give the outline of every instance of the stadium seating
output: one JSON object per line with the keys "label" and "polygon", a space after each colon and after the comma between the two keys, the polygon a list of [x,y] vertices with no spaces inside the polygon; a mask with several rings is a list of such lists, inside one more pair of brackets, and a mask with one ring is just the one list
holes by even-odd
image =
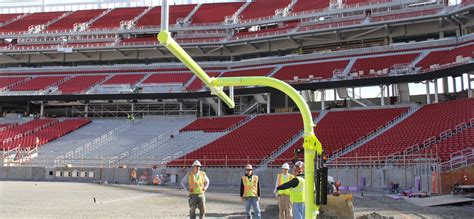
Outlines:
{"label": "stadium seating", "polygon": [[69,15],[65,18],[58,21],[48,26],[47,30],[53,31],[51,30],[68,30],[73,29],[75,23],[85,23],[98,16],[103,13],[106,9],[97,9],[95,10],[82,10],[76,11]]}
{"label": "stadium seating", "polygon": [[328,79],[333,76],[333,71],[337,69],[343,70],[349,62],[348,60],[343,60],[345,61],[324,62],[308,64],[300,64],[284,66],[273,75],[273,77],[281,80],[290,81],[294,80],[294,77],[298,77],[300,79],[308,79],[313,74],[313,78]]}
{"label": "stadium seating", "polygon": [[[196,91],[200,90],[204,87],[204,83],[198,78],[196,77],[186,88],[187,91]],[[216,72],[207,72],[210,77],[216,77],[220,75],[220,73]]]}
{"label": "stadium seating", "polygon": [[0,24],[10,21],[13,19],[18,17],[19,16],[23,14],[1,14],[0,19]]}
{"label": "stadium seating", "polygon": [[[353,143],[357,140],[366,136],[375,131],[402,114],[407,111],[408,108],[390,108],[388,109],[375,109],[328,112],[317,125],[314,130],[316,135],[323,145],[324,150],[324,154],[329,155],[336,151],[340,150]],[[281,165],[282,163],[291,161],[294,157],[294,149],[302,148],[303,142],[302,138],[272,162],[272,164]]]}
{"label": "stadium seating", "polygon": [[81,93],[88,90],[89,89],[93,86],[104,80],[107,76],[105,75],[94,75],[90,76],[88,75],[84,75],[82,76],[77,76],[59,85],[58,88],[63,94]]}
{"label": "stadium seating", "polygon": [[63,121],[54,123],[49,126],[38,131],[15,140],[7,145],[3,145],[4,148],[8,146],[15,146],[19,145],[23,148],[31,148],[36,146],[40,146],[54,140],[67,134],[91,122],[91,120],[87,119],[68,119]]}
{"label": "stadium seating", "polygon": [[6,89],[11,86],[15,86],[14,85],[23,81],[28,78],[26,77],[3,77],[1,78],[0,79],[0,90]]}
{"label": "stadium seating", "polygon": [[247,163],[255,165],[271,153],[276,150],[300,131],[303,127],[302,119],[300,114],[282,114],[278,115],[259,115],[243,125],[224,136],[209,144],[178,159],[167,164],[170,166],[182,165],[189,166],[196,158],[202,161],[204,166],[243,166]]}
{"label": "stadium seating", "polygon": [[116,8],[109,12],[105,15],[94,22],[92,23],[91,28],[91,29],[100,28],[116,28],[120,26],[120,22],[123,21],[127,21],[132,20],[146,9],[145,7],[135,7],[133,8]]}
{"label": "stadium seating", "polygon": [[36,77],[26,82],[10,88],[11,91],[37,91],[44,90],[53,85],[65,79],[67,77],[65,76],[44,76],[42,77]]}
{"label": "stadium seating", "polygon": [[[143,16],[137,21],[136,27],[148,27],[146,26],[155,27],[160,26],[161,22],[161,7],[157,6],[159,7],[155,7]],[[170,5],[169,14],[170,12],[169,19],[170,24],[176,24],[178,18],[184,18],[197,6],[193,4],[194,5]]]}
{"label": "stadium seating", "polygon": [[464,149],[470,148],[474,146],[474,128],[471,127],[455,135],[429,147],[428,152],[424,150],[417,152],[420,154],[429,153],[433,153],[437,155],[442,162],[450,160],[453,153],[460,151]]}
{"label": "stadium seating", "polygon": [[266,17],[275,15],[275,11],[278,9],[282,9],[286,7],[290,4],[291,0],[259,0],[251,3],[248,7],[244,9],[240,15],[241,19],[244,20],[252,19],[262,17]]}
{"label": "stadium seating", "polygon": [[347,157],[375,155],[386,156],[396,153],[399,153],[411,146],[424,143],[423,141],[434,136],[438,136],[444,131],[448,129],[453,129],[457,125],[463,122],[467,122],[472,118],[474,118],[474,99],[465,99],[426,105],[417,111],[412,115],[373,140],[350,152],[343,156]]}
{"label": "stadium seating", "polygon": [[137,83],[139,81],[146,75],[144,74],[122,74],[120,75],[116,75],[101,84],[104,85],[133,85]]}
{"label": "stadium seating", "polygon": [[[20,125],[14,127],[1,132],[0,133],[0,145],[1,149],[5,149],[18,147],[18,143],[17,140],[22,138],[27,135],[38,131],[58,122],[57,120],[48,118],[46,119],[36,119]],[[23,144],[20,146],[24,146]]]}
{"label": "stadium seating", "polygon": [[394,65],[399,64],[411,64],[419,54],[420,53],[414,53],[412,54],[394,55],[365,58],[359,58],[354,64],[351,71],[354,72],[364,71],[364,75],[370,74],[370,70],[374,70],[376,71],[386,69],[391,69]]}
{"label": "stadium seating", "polygon": [[251,69],[245,70],[233,70],[225,72],[220,76],[223,77],[233,77],[252,76],[266,76],[271,73],[271,71],[275,68],[271,67],[270,68],[266,67],[268,68]]}
{"label": "stadium seating", "polygon": [[157,73],[159,74],[154,74],[145,79],[142,83],[143,84],[184,84],[189,81],[192,77],[192,73]]}
{"label": "stadium seating", "polygon": [[231,16],[244,4],[242,3],[216,3],[212,4],[203,4],[196,12],[192,17],[192,23],[215,23],[222,22],[224,21],[226,16]]}
{"label": "stadium seating", "polygon": [[34,13],[26,16],[18,20],[1,27],[0,28],[0,32],[19,32],[28,31],[28,28],[33,25],[37,25],[46,24],[47,22],[52,20],[61,16],[64,12],[44,12],[42,13]]}
{"label": "stadium seating", "polygon": [[430,69],[430,66],[434,64],[438,64],[440,59],[442,59],[448,52],[449,54],[449,50],[442,50],[440,51],[433,51],[431,52],[418,63],[417,64],[416,66],[420,67],[423,69]]}
{"label": "stadium seating", "polygon": [[215,117],[199,118],[190,124],[180,130],[180,132],[191,131],[217,132],[222,132],[231,127],[246,119],[248,117],[246,116],[228,116],[226,117]]}
{"label": "stadium seating", "polygon": [[310,11],[314,10],[323,9],[329,7],[329,0],[320,0],[316,1],[312,0],[298,0],[296,4],[293,6],[292,11],[293,12]]}

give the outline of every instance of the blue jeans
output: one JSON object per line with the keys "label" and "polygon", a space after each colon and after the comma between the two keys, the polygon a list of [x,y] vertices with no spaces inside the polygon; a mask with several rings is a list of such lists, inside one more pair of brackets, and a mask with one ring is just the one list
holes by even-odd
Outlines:
{"label": "blue jeans", "polygon": [[250,207],[252,206],[254,213],[254,219],[261,219],[261,212],[258,200],[256,197],[247,197],[249,198],[244,198],[245,207],[246,217],[247,218],[249,219],[253,217],[251,217]]}
{"label": "blue jeans", "polygon": [[293,219],[304,219],[305,217],[305,207],[304,203],[293,203],[293,210],[292,208],[293,214]]}

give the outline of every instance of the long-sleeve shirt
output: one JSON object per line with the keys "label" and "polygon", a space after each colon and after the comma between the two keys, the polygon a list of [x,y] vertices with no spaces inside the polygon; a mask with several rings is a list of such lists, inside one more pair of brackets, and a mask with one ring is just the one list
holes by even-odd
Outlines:
{"label": "long-sleeve shirt", "polygon": [[[181,181],[181,185],[184,190],[188,190],[188,174],[184,174],[186,175],[183,177]],[[209,179],[206,174],[204,180],[204,189],[207,190],[209,186]],[[193,174],[191,171],[189,174]]]}
{"label": "long-sleeve shirt", "polygon": [[[244,184],[242,179],[241,178],[240,191],[240,197],[243,197],[244,191]],[[257,197],[260,197],[260,184],[258,180],[257,185]],[[253,175],[254,174],[250,175],[245,174],[245,176],[249,178],[250,179]]]}
{"label": "long-sleeve shirt", "polygon": [[[275,185],[274,193],[277,193],[277,187],[279,186],[278,183],[279,183],[278,180],[276,180]],[[292,176],[292,175],[288,173],[287,175],[289,176],[287,177],[291,176]]]}
{"label": "long-sleeve shirt", "polygon": [[[296,177],[291,180],[281,185],[276,188],[278,190],[284,190],[297,187],[299,185],[299,181]],[[304,179],[304,174],[301,174],[299,175],[296,176],[303,177]]]}

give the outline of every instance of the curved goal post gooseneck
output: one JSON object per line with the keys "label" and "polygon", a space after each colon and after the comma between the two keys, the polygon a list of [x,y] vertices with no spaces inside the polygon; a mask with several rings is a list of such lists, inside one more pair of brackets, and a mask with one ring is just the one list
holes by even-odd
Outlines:
{"label": "curved goal post gooseneck", "polygon": [[169,6],[167,0],[162,0],[161,29],[158,38],[160,44],[164,46],[185,65],[211,90],[211,94],[219,97],[230,108],[234,108],[235,104],[233,99],[226,94],[223,90],[223,86],[268,86],[280,90],[291,98],[297,106],[303,118],[304,132],[303,136],[304,140],[303,147],[304,147],[305,177],[305,218],[308,219],[316,218],[320,206],[315,203],[315,189],[314,185],[315,167],[315,159],[316,155],[322,156],[322,146],[313,131],[314,124],[312,116],[308,106],[301,95],[290,85],[280,80],[269,77],[238,77],[218,78],[210,77],[184,50],[172,37],[168,30]]}

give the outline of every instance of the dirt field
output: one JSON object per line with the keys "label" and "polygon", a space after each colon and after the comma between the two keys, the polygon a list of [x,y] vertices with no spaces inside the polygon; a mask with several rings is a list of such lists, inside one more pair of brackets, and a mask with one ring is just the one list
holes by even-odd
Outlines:
{"label": "dirt field", "polygon": [[[174,187],[131,186],[127,185],[104,185],[73,183],[49,182],[0,182],[0,218],[188,218],[187,193]],[[373,194],[355,195],[354,202],[357,216],[371,213],[375,211],[384,216],[391,216],[395,218],[474,218],[474,209],[467,207],[446,207],[422,208],[403,201],[395,201],[384,197],[380,194],[372,193]],[[243,204],[238,196],[238,188],[220,188],[211,188],[207,195],[207,218],[243,218]],[[277,218],[277,209],[276,202],[271,194],[267,193],[261,200],[261,208],[263,212],[263,218]]]}

